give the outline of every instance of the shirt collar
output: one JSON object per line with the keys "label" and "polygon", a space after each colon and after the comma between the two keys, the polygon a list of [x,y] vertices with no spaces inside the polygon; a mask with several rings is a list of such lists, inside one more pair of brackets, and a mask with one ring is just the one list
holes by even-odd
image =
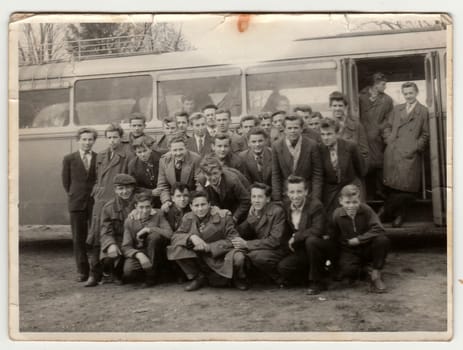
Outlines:
{"label": "shirt collar", "polygon": [[298,208],[297,209],[292,202],[290,205],[291,211],[302,211],[303,207],[304,208],[306,200],[306,199],[305,197],[300,207]]}
{"label": "shirt collar", "polygon": [[294,147],[292,145],[288,138],[286,138],[286,143],[288,147],[289,148],[294,149],[298,149],[296,148],[300,147],[302,140],[302,136],[300,136]]}
{"label": "shirt collar", "polygon": [[[85,155],[86,154],[85,151],[79,149],[80,155],[82,159]],[[92,155],[92,151],[90,149],[87,154],[91,156]]]}

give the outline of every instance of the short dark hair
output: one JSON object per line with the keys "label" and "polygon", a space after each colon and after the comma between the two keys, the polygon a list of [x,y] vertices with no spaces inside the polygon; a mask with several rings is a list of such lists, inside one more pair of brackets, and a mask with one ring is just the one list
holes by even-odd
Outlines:
{"label": "short dark hair", "polygon": [[416,92],[420,92],[419,91],[417,84],[413,82],[407,82],[402,84],[401,88],[402,92],[404,88],[410,88],[410,87],[414,88]]}
{"label": "short dark hair", "polygon": [[326,129],[331,128],[337,133],[340,131],[341,127],[341,126],[338,120],[333,118],[323,118],[320,122],[320,129]]}
{"label": "short dark hair", "polygon": [[168,116],[166,117],[162,120],[163,125],[164,124],[173,123],[176,123],[176,119],[173,117]]}
{"label": "short dark hair", "polygon": [[259,127],[253,127],[246,136],[249,141],[251,135],[261,135],[265,138],[263,139],[268,139],[269,135],[267,133],[263,128]]}
{"label": "short dark hair", "polygon": [[222,165],[219,159],[210,153],[209,155],[207,155],[201,160],[200,165],[200,169],[207,174],[210,174],[211,170],[217,168],[221,170],[222,170]]}
{"label": "short dark hair", "polygon": [[308,105],[301,105],[294,108],[294,113],[296,113],[298,111],[305,113],[313,114],[312,113],[312,108]]}
{"label": "short dark hair", "polygon": [[216,111],[216,115],[219,114],[227,114],[229,119],[231,119],[231,114],[230,110],[224,109],[217,109]]}
{"label": "short dark hair", "polygon": [[333,91],[329,96],[329,103],[330,107],[333,101],[342,101],[346,107],[347,105],[348,107],[349,103],[346,95],[338,91]]}
{"label": "short dark hair", "polygon": [[265,196],[267,197],[271,197],[272,190],[271,187],[266,184],[258,182],[255,182],[251,185],[250,190],[251,192],[253,188],[254,189],[259,189],[264,190]]}
{"label": "short dark hair", "polygon": [[124,133],[124,131],[120,126],[120,125],[116,123],[112,123],[108,125],[108,126],[105,130],[105,132],[104,133],[106,138],[107,134],[107,133],[112,132],[118,132],[119,136],[122,137]]}
{"label": "short dark hair", "polygon": [[215,145],[216,140],[229,140],[229,144],[231,145],[231,138],[229,134],[225,133],[217,133],[213,138],[213,144]]}
{"label": "short dark hair", "polygon": [[383,73],[379,72],[378,72],[372,75],[372,85],[374,85],[379,82],[387,82],[387,78],[386,77]]}
{"label": "short dark hair", "polygon": [[272,114],[269,112],[261,112],[260,114],[259,112],[258,118],[261,120],[267,119],[271,119],[272,118]]}
{"label": "short dark hair", "polygon": [[186,142],[186,137],[184,133],[182,132],[178,132],[174,134],[173,135],[169,140],[168,143],[169,148],[173,143],[177,143],[180,142],[185,144]]}
{"label": "short dark hair", "polygon": [[312,116],[311,114],[311,119],[314,118],[318,117],[318,118],[322,119],[324,118],[322,114],[321,113],[317,111],[318,112],[313,112]]}
{"label": "short dark hair", "polygon": [[151,193],[147,191],[142,191],[144,192],[136,193],[134,199],[135,199],[135,203],[137,203],[145,201],[150,201],[151,204],[152,198],[153,198]]}
{"label": "short dark hair", "polygon": [[209,203],[209,197],[207,193],[208,192],[202,191],[194,191],[190,193],[190,203],[192,203],[194,199],[198,198],[202,198],[204,197]]}
{"label": "short dark hair", "polygon": [[254,126],[258,126],[260,123],[259,119],[253,115],[245,115],[241,117],[240,122],[240,126],[242,126],[244,122],[253,120],[252,121],[254,122]]}
{"label": "short dark hair", "polygon": [[186,190],[188,190],[189,193],[190,191],[189,187],[187,184],[180,182],[175,182],[171,188],[171,192],[170,190],[171,195],[174,195],[175,191],[177,191],[177,190],[182,193]]}
{"label": "short dark hair", "polygon": [[96,140],[98,136],[98,132],[95,129],[91,128],[85,127],[78,129],[78,130],[76,134],[76,139],[79,140],[80,140],[82,134],[86,133],[90,133],[94,135],[93,136],[94,140]]}
{"label": "short dark hair", "polygon": [[205,106],[201,109],[203,113],[204,111],[204,110],[208,109],[212,109],[216,110],[219,108],[215,105],[213,104],[209,104]]}
{"label": "short dark hair", "polygon": [[301,124],[300,125],[302,129],[304,125],[304,119],[303,121],[302,117],[295,115],[286,115],[283,124],[286,128],[286,125],[287,121],[297,121]]}
{"label": "short dark hair", "polygon": [[340,198],[343,197],[350,197],[359,196],[361,192],[360,188],[356,185],[352,184],[350,184],[343,187],[340,193]]}
{"label": "short dark hair", "polygon": [[146,118],[142,113],[136,112],[134,113],[132,113],[129,117],[129,125],[132,121],[133,120],[142,120],[145,125],[146,123]]}
{"label": "short dark hair", "polygon": [[135,151],[139,148],[146,148],[151,149],[155,141],[153,138],[147,135],[142,135],[144,136],[139,137],[132,142],[132,146]]}
{"label": "short dark hair", "polygon": [[273,121],[274,116],[281,114],[285,116],[286,116],[287,113],[285,111],[279,110],[280,111],[276,111],[271,114],[271,120]]}
{"label": "short dark hair", "polygon": [[286,188],[287,188],[289,184],[304,184],[305,189],[308,189],[307,182],[305,179],[305,178],[299,176],[293,175],[289,175],[286,181]]}
{"label": "short dark hair", "polygon": [[192,123],[197,120],[202,118],[206,118],[206,117],[203,113],[199,112],[194,112],[196,113],[191,114],[189,118],[189,119],[190,124],[194,124]]}
{"label": "short dark hair", "polygon": [[[189,114],[187,112],[181,111],[179,111],[174,113],[174,118],[176,119],[180,117],[186,118],[188,122],[189,117]],[[164,121],[166,119],[165,117]]]}

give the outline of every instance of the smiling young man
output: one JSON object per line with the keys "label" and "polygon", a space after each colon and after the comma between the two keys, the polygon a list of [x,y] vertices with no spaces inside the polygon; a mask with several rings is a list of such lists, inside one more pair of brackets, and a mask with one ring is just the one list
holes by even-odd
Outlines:
{"label": "smiling young man", "polygon": [[232,238],[233,248],[244,250],[247,256],[255,268],[264,273],[276,283],[281,284],[282,280],[277,270],[277,265],[282,258],[287,254],[287,243],[288,241],[285,210],[278,205],[271,202],[271,188],[265,184],[259,183],[253,183],[251,186],[251,207],[248,213],[246,220],[241,223],[238,229],[242,237]]}
{"label": "smiling young man", "polygon": [[236,153],[241,152],[247,148],[246,141],[243,136],[238,135],[234,133],[230,130],[231,118],[231,112],[228,110],[220,109],[216,111],[215,120],[216,118],[216,133],[227,134],[230,136],[231,144],[231,152]]}
{"label": "smiling young man", "polygon": [[389,240],[385,235],[385,231],[377,215],[367,204],[361,203],[360,196],[360,188],[354,185],[347,185],[342,189],[339,201],[342,206],[335,210],[329,222],[329,232],[331,236],[336,237],[340,252],[338,263],[341,277],[347,277],[352,281],[359,278],[362,268],[366,267],[367,262],[371,262],[372,266],[371,276],[371,289],[373,292],[382,293],[386,291],[386,287],[382,279],[381,271],[384,267],[389,248]]}
{"label": "smiling young man", "polygon": [[323,172],[318,145],[312,140],[306,137],[302,137],[303,121],[301,117],[293,116],[286,116],[284,124],[285,130],[285,137],[281,138],[272,144],[272,198],[276,201],[281,201],[284,196],[284,181],[291,175],[295,175],[303,177],[307,181],[309,188],[309,192],[311,192],[315,198],[321,198],[323,182]]}
{"label": "smiling young man", "polygon": [[232,148],[231,146],[232,140],[230,135],[225,133],[217,133],[213,139],[211,144],[212,148],[212,154],[218,159],[219,159],[223,166],[235,169],[242,173],[243,173],[243,162],[241,158],[236,154],[232,152]]}
{"label": "smiling young man", "polygon": [[193,192],[191,196],[191,212],[186,214],[183,218],[180,226],[172,238],[172,243],[167,249],[168,260],[175,260],[190,281],[184,290],[193,291],[200,289],[209,281],[214,280],[216,276],[233,281],[238,289],[246,289],[244,265],[245,258],[243,252],[234,249],[231,240],[239,236],[229,213],[220,212],[212,213],[208,195],[204,192]]}
{"label": "smiling young man", "polygon": [[70,213],[70,219],[73,243],[74,256],[76,261],[78,274],[77,281],[82,282],[87,281],[89,274],[89,263],[87,257],[86,241],[89,227],[91,223],[93,206],[92,189],[96,181],[96,153],[92,149],[97,137],[97,131],[90,128],[82,128],[77,131],[76,137],[79,150],[64,157],[62,168],[62,183],[68,198],[68,209]]}
{"label": "smiling young man", "polygon": [[[190,151],[194,152],[198,154],[202,157],[212,151],[211,145],[213,140],[213,138],[210,134],[207,129],[206,117],[205,114],[197,112],[199,113],[193,113],[189,118],[190,123],[193,132],[193,136],[189,138],[186,142],[186,148]],[[215,122],[215,114],[214,116],[214,124]]]}
{"label": "smiling young man", "polygon": [[186,140],[186,135],[178,131],[177,123],[175,118],[167,117],[162,120],[163,131],[163,135],[156,141],[155,148],[159,153],[163,154],[169,152],[169,146],[170,140],[174,135],[183,134]]}
{"label": "smiling young man", "polygon": [[216,125],[216,112],[218,108],[215,105],[211,104],[212,105],[207,105],[202,108],[202,112],[205,116],[206,118],[207,130],[208,134],[212,137],[215,136],[216,130],[217,132]]}
{"label": "smiling young man", "polygon": [[292,235],[288,242],[288,247],[291,253],[282,260],[278,265],[278,271],[287,283],[297,283],[297,281],[309,281],[308,295],[313,295],[317,294],[326,289],[324,266],[326,261],[333,258],[335,251],[335,247],[333,239],[325,232],[325,214],[321,202],[312,196],[308,190],[306,181],[301,177],[290,175],[286,182],[288,202],[285,203],[286,217]]}
{"label": "smiling young man", "polygon": [[243,174],[246,176],[250,183],[258,182],[267,184],[268,186],[272,185],[271,179],[272,177],[272,152],[270,148],[266,146],[268,143],[268,135],[263,128],[257,127],[250,130],[247,135],[248,150],[243,151],[239,155],[242,160],[242,164]]}
{"label": "smiling young man", "polygon": [[130,131],[127,138],[122,139],[121,142],[126,145],[130,145],[131,146],[126,148],[128,157],[129,157],[129,161],[135,157],[134,151],[132,147],[134,141],[139,138],[143,136],[151,138],[154,144],[154,139],[147,135],[146,135],[144,131],[146,127],[146,117],[141,113],[136,113],[132,113],[129,117],[129,123]]}

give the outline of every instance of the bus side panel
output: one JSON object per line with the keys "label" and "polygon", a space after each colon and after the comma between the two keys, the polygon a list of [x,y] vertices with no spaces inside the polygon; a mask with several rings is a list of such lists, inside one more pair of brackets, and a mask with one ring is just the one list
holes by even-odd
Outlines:
{"label": "bus side panel", "polygon": [[61,177],[62,163],[63,156],[71,152],[71,144],[69,138],[46,138],[40,138],[22,139],[19,143],[19,225],[36,224],[48,225],[53,224],[69,224],[69,218],[66,195],[62,185]]}

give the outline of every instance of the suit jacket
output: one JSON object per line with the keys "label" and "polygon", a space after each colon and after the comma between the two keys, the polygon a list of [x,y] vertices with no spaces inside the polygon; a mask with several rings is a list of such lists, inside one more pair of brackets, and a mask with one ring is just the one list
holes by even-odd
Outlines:
{"label": "suit jacket", "polygon": [[244,151],[239,154],[243,162],[243,173],[250,182],[251,183],[258,182],[273,186],[271,181],[272,177],[272,152],[270,148],[265,148],[263,151],[263,163],[262,172],[258,171],[257,163],[254,156],[253,151],[249,150]]}
{"label": "suit jacket", "polygon": [[[161,191],[160,197],[162,204],[163,203],[171,199],[170,190],[176,181],[174,156],[169,152],[161,156],[159,163],[159,172],[157,186]],[[199,155],[187,150],[181,170],[180,181],[185,184],[191,189],[194,189],[196,185],[196,180],[199,170],[199,165],[201,158]]]}
{"label": "suit jacket", "polygon": [[286,213],[287,222],[290,228],[290,232],[294,234],[295,243],[304,243],[306,239],[312,236],[321,237],[326,234],[325,227],[326,218],[322,203],[318,199],[314,198],[309,195],[306,199],[302,211],[301,218],[298,229],[295,228],[292,222],[291,209],[291,203],[286,200],[284,206]]}
{"label": "suit jacket", "polygon": [[173,233],[169,224],[161,211],[156,211],[145,223],[140,220],[127,218],[124,223],[124,229],[123,240],[121,250],[125,258],[134,257],[139,252],[143,252],[146,250],[149,239],[149,233],[140,248],[137,244],[137,233],[142,229],[146,227],[150,228],[152,233],[158,233],[167,239],[171,239]]}
{"label": "suit jacket", "polygon": [[68,196],[68,205],[69,211],[82,211],[89,210],[93,204],[93,200],[91,196],[92,190],[96,180],[96,162],[97,154],[93,151],[91,152],[92,156],[90,167],[88,173],[86,170],[80,155],[79,150],[64,157],[62,169],[62,184]]}
{"label": "suit jacket", "polygon": [[273,250],[285,248],[289,238],[287,234],[288,232],[288,228],[286,222],[286,214],[282,207],[274,203],[269,203],[264,208],[259,218],[250,210],[246,219],[240,224],[238,229],[242,237],[247,240],[248,250]]}
{"label": "suit jacket", "polygon": [[208,133],[210,132],[206,132],[204,137],[204,144],[202,149],[200,153],[198,150],[198,147],[196,139],[194,135],[187,140],[186,143],[186,148],[190,151],[194,152],[198,154],[202,157],[212,152],[212,143],[213,137]]}
{"label": "suit jacket", "polygon": [[345,140],[353,142],[357,144],[359,148],[359,150],[365,161],[367,168],[369,167],[369,151],[368,142],[365,130],[362,124],[358,122],[353,120],[348,116],[346,119],[345,125],[341,133],[341,138]]}
{"label": "suit jacket", "polygon": [[337,173],[334,169],[331,162],[330,151],[328,147],[323,144],[320,145],[320,149],[324,171],[323,200],[323,204],[328,213],[331,213],[338,205],[337,200],[336,200],[339,193],[344,186],[355,182],[360,184],[360,180],[366,175],[367,168],[366,167],[365,160],[360,153],[358,146],[355,143],[341,139],[338,139],[337,144],[337,152],[338,160]]}
{"label": "suit jacket", "polygon": [[360,243],[367,243],[378,236],[383,235],[385,231],[377,215],[367,204],[361,203],[354,220],[348,216],[344,208],[341,207],[336,209],[332,215],[329,225],[329,233],[342,245],[346,246],[349,239],[356,237],[360,240]]}
{"label": "suit jacket", "polygon": [[[214,271],[218,274],[229,279],[233,277],[233,256],[236,251],[231,243],[231,239],[239,236],[232,219],[229,214],[224,215],[217,213],[213,214],[209,213],[203,224],[204,228],[200,228],[199,218],[191,212],[184,215],[180,227],[172,236],[171,245],[167,247],[167,256],[169,260],[174,260],[190,258],[200,258]],[[210,246],[210,252],[206,253],[197,253],[192,249],[188,248],[189,237],[196,234]]]}
{"label": "suit jacket", "polygon": [[305,178],[309,187],[309,192],[313,194],[314,198],[321,198],[323,182],[323,172],[318,145],[307,137],[302,137],[301,151],[295,171],[293,171],[293,158],[286,144],[286,138],[279,138],[272,146],[272,151],[273,155],[272,162],[272,199],[279,202],[283,196],[284,181],[292,174]]}

